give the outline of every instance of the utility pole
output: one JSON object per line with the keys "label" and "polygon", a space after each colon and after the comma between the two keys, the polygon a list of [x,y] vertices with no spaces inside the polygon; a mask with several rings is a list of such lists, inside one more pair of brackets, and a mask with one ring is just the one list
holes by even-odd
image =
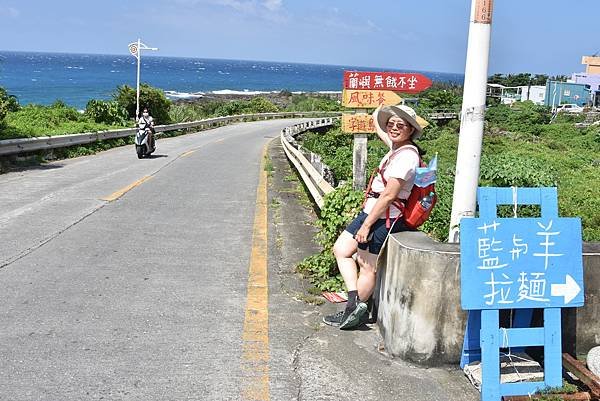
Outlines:
{"label": "utility pole", "polygon": [[129,46],[130,53],[137,59],[137,66],[136,101],[136,123],[139,118],[139,107],[140,85],[140,77],[141,55],[141,50],[147,50],[158,51],[158,48],[153,48],[149,47],[142,43],[140,39],[138,38],[137,42],[130,43]]}
{"label": "utility pole", "polygon": [[486,102],[486,95],[491,29],[493,5],[493,0],[472,0],[465,74],[463,101],[461,113],[461,121],[452,208],[449,236],[449,242],[459,242],[459,224],[462,217],[474,217],[476,206],[476,196],[479,178],[481,153]]}

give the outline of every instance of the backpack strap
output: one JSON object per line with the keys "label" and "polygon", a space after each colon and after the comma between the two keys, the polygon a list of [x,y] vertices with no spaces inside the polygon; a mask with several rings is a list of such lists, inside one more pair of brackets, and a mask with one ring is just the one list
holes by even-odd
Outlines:
{"label": "backpack strap", "polygon": [[[387,185],[387,181],[384,176],[385,170],[393,158],[404,148],[409,148],[415,152],[416,152],[419,159],[419,166],[423,166],[423,162],[418,150],[415,145],[404,145],[392,153],[385,161],[382,166],[375,169],[371,175],[365,194],[365,199],[362,206],[364,208],[369,197],[370,198],[378,198],[381,194],[372,190],[372,183],[377,174],[381,175],[381,179],[385,187]],[[390,220],[390,207],[388,206],[386,210],[386,228],[389,230],[394,223],[404,214],[405,204],[406,200],[404,199],[397,198],[391,203],[402,212],[401,214],[395,218],[392,224]]]}

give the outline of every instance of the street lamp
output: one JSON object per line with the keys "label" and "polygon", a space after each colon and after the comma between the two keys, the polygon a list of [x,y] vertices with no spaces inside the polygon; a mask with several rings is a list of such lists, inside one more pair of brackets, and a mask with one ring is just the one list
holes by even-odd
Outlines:
{"label": "street lamp", "polygon": [[137,74],[136,97],[136,122],[139,117],[139,107],[140,85],[140,76],[141,54],[141,50],[147,50],[158,51],[158,48],[149,47],[142,43],[140,39],[138,38],[137,42],[130,43],[128,47],[130,52],[137,60]]}

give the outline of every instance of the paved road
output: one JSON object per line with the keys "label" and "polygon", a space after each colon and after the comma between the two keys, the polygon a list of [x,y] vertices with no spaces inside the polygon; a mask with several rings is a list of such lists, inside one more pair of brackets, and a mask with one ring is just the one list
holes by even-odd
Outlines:
{"label": "paved road", "polygon": [[[240,124],[175,138],[159,140],[157,156],[138,161],[132,146],[118,148],[92,156],[50,163],[40,168],[0,175],[0,400],[231,400],[254,399],[288,400],[401,399],[403,394],[422,394],[423,399],[474,399],[455,373],[444,370],[420,370],[392,361],[377,353],[377,330],[347,333],[323,328],[319,323],[322,310],[294,299],[303,285],[293,273],[293,264],[307,253],[314,229],[308,225],[309,211],[300,212],[293,202],[271,210],[270,225],[266,226],[266,209],[291,194],[286,190],[267,196],[261,164],[263,147],[294,119]],[[290,185],[280,174],[287,167],[278,149],[280,185]],[[268,289],[266,266],[268,252]]]}
{"label": "paved road", "polygon": [[[108,399],[174,400],[189,399],[237,399],[242,391],[239,378],[244,376],[240,362],[249,262],[262,148],[289,120],[230,126],[198,134],[160,140],[154,159],[138,160],[132,147],[118,148],[89,157],[52,163],[37,170],[0,176],[0,278],[1,282],[0,303],[0,398],[13,401],[34,399],[59,400]],[[105,200],[146,177],[151,177],[113,202]]]}

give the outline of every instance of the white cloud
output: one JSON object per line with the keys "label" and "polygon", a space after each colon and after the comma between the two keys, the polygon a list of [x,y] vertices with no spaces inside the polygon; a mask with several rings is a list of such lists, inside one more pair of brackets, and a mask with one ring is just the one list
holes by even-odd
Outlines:
{"label": "white cloud", "polygon": [[20,12],[18,9],[11,7],[0,7],[0,16],[12,18],[17,18],[20,16]]}
{"label": "white cloud", "polygon": [[283,6],[283,0],[173,0],[178,4],[186,6],[211,5],[214,6],[229,7],[243,14],[254,16],[275,22],[283,22],[286,20],[285,13]]}
{"label": "white cloud", "polygon": [[255,13],[257,9],[255,1],[249,1],[227,0],[218,0],[217,3],[224,6],[228,6],[245,13]]}
{"label": "white cloud", "polygon": [[383,30],[372,21],[369,18],[366,23],[368,27],[372,29],[373,31],[380,32]]}
{"label": "white cloud", "polygon": [[282,0],[263,0],[263,6],[272,11],[274,11],[279,10],[282,6]]}

